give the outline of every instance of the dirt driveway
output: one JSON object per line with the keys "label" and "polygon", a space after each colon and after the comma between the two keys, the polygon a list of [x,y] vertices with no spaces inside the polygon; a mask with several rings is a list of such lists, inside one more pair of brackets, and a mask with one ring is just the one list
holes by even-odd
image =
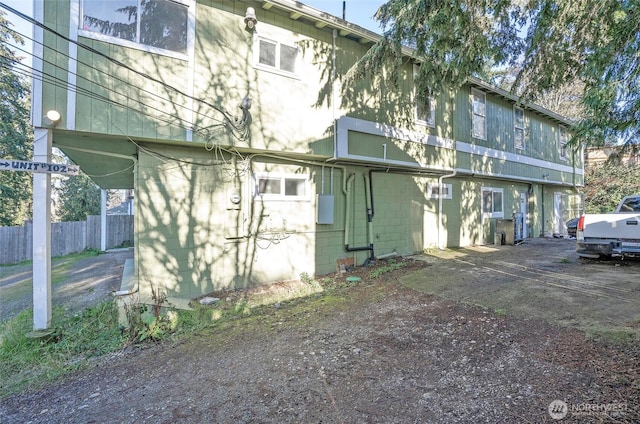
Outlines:
{"label": "dirt driveway", "polygon": [[[52,306],[61,307],[75,311],[94,304],[109,297],[112,292],[119,290],[125,261],[133,257],[133,249],[113,249],[101,254],[77,260],[68,257],[54,258],[52,262]],[[33,306],[32,276],[33,270],[31,264],[9,265],[0,266],[0,322],[15,316],[21,311]]]}
{"label": "dirt driveway", "polygon": [[598,261],[578,258],[575,252],[575,240],[539,239],[529,239],[521,246],[486,246],[433,252],[425,258],[431,266],[423,273],[416,273],[404,279],[404,284],[419,291],[434,294],[448,299],[481,305],[501,314],[514,315],[525,319],[538,318],[564,326],[582,329],[592,335],[611,335],[625,339],[640,339],[640,260],[618,260]]}
{"label": "dirt driveway", "polygon": [[574,254],[570,240],[533,240],[521,246],[488,247],[440,252],[425,257],[404,259],[405,267],[374,278],[369,270],[357,270],[363,281],[350,287],[335,288],[310,298],[257,309],[251,316],[222,324],[190,337],[129,350],[94,363],[92,368],[38,391],[11,396],[0,404],[0,423],[92,423],[97,422],[178,423],[488,423],[595,422],[638,422],[640,393],[638,340],[624,345],[594,342],[580,328],[600,328],[623,332],[627,341],[637,335],[639,264],[581,263]]}

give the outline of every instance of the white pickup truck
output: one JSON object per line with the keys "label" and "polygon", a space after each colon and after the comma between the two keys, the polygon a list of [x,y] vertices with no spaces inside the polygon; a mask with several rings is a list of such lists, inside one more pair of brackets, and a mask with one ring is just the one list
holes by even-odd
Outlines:
{"label": "white pickup truck", "polygon": [[640,194],[623,197],[615,212],[606,214],[589,214],[583,215],[579,218],[576,237],[577,241],[576,251],[579,256],[589,258],[620,256],[621,257],[640,257]]}

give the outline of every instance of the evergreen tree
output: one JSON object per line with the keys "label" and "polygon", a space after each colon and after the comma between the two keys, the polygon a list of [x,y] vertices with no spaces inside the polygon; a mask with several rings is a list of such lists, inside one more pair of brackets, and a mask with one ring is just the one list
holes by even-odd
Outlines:
{"label": "evergreen tree", "polygon": [[[32,153],[32,133],[29,118],[29,89],[25,80],[13,71],[20,60],[11,48],[9,44],[13,39],[14,43],[23,44],[23,40],[16,32],[11,29],[11,24],[4,17],[5,13],[0,10],[0,158],[22,160],[30,160]],[[31,173],[0,170],[0,226],[22,225],[25,220],[31,218],[32,177]]]}
{"label": "evergreen tree", "polygon": [[101,211],[101,190],[89,177],[82,173],[76,176],[70,176],[63,181],[59,190],[59,203],[57,213],[62,221],[85,221],[88,215],[99,215]]}
{"label": "evergreen tree", "polygon": [[392,82],[398,82],[400,67],[405,66],[407,58],[401,54],[404,46],[414,48],[418,58],[423,58],[416,80],[417,90],[436,92],[460,87],[471,76],[480,76],[487,65],[519,68],[510,90],[522,97],[523,101],[537,101],[553,90],[571,84],[584,85],[582,97],[584,117],[575,127],[574,143],[587,142],[591,144],[640,143],[640,62],[637,55],[640,50],[640,3],[636,0],[576,0],[572,1],[530,0],[454,0],[443,2],[428,0],[390,0],[379,9],[376,16],[383,26],[383,38],[370,49],[355,66],[349,77],[355,80],[363,76],[384,75]]}

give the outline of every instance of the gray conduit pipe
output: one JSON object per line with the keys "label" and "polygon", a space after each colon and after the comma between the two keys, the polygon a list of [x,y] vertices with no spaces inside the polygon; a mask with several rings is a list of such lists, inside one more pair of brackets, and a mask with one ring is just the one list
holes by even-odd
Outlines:
{"label": "gray conduit pipe", "polygon": [[457,170],[454,170],[451,174],[443,175],[439,177],[438,182],[438,238],[438,248],[443,251],[446,247],[442,245],[441,236],[443,224],[442,222],[443,218],[443,212],[442,214],[443,204],[443,198],[442,194],[443,192],[442,188],[443,180],[447,178],[455,177],[457,174]]}

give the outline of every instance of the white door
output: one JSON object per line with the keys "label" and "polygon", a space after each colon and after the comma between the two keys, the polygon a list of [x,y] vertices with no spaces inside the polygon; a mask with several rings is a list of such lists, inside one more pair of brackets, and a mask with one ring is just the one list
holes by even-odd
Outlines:
{"label": "white door", "polygon": [[554,220],[553,235],[564,235],[565,231],[564,227],[563,216],[564,207],[563,200],[563,193],[554,193]]}
{"label": "white door", "polygon": [[522,215],[522,238],[529,238],[528,225],[528,192],[520,192],[520,212]]}

